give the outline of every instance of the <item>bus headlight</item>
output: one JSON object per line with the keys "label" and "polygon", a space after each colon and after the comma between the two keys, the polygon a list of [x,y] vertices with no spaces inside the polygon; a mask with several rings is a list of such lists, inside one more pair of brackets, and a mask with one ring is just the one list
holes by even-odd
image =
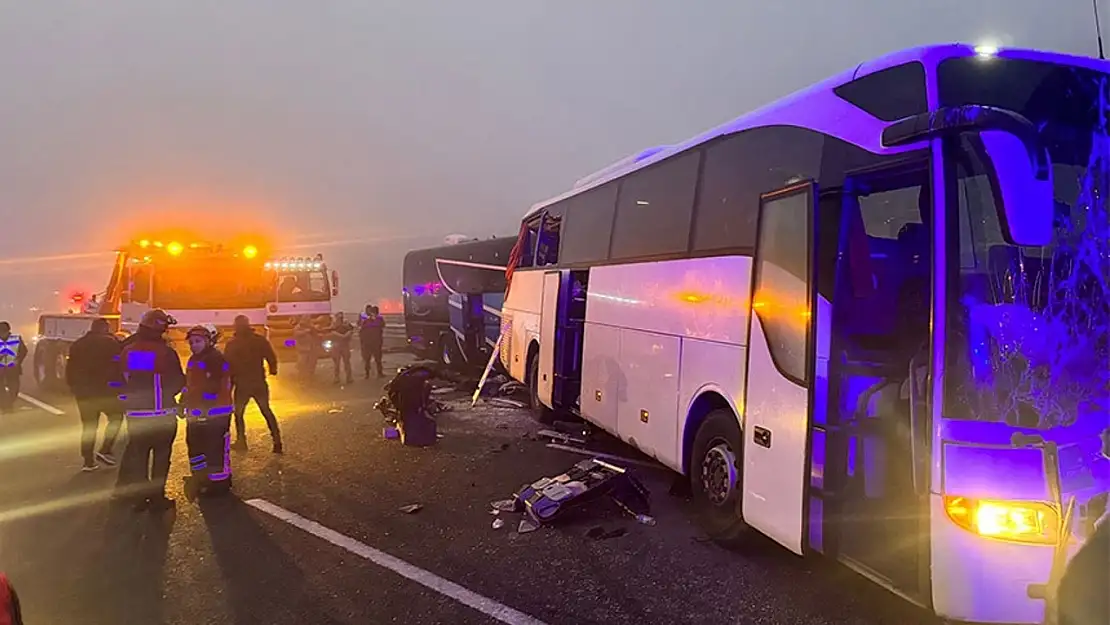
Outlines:
{"label": "bus headlight", "polygon": [[1052,506],[1041,502],[984,500],[955,496],[945,496],[945,509],[948,516],[955,524],[968,531],[985,537],[1015,542],[1038,544],[1053,544],[1057,543],[1058,523],[1058,513]]}

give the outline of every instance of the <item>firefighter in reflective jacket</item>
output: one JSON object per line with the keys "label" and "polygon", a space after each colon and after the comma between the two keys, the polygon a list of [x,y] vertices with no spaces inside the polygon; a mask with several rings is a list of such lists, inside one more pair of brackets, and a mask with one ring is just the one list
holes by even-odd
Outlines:
{"label": "firefighter in reflective jacket", "polygon": [[218,332],[212,325],[191,327],[186,336],[192,354],[186,366],[186,385],[182,395],[182,405],[186,422],[186,436],[191,472],[185,483],[185,495],[191,500],[198,495],[227,493],[231,486],[230,451],[230,427],[233,411],[231,374],[228,362],[216,347]]}
{"label": "firefighter in reflective jacket", "polygon": [[154,309],[143,315],[137,332],[125,340],[121,357],[125,379],[121,396],[127,424],[129,440],[120,463],[117,498],[133,501],[137,510],[164,510],[174,506],[174,501],[165,497],[165,485],[169,470],[172,447],[177,431],[178,412],[176,398],[184,386],[185,378],[179,357],[164,339],[165,332],[177,322],[161,309]]}

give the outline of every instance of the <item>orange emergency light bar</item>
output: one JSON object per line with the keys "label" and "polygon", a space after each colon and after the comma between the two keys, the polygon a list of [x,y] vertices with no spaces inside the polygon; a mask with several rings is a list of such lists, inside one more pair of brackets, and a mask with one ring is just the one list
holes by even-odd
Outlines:
{"label": "orange emergency light bar", "polygon": [[[152,247],[164,251],[172,256],[180,256],[187,250],[204,250],[220,252],[224,250],[223,246],[204,242],[192,242],[187,245],[175,240],[167,243],[157,240],[143,239],[131,243],[142,250],[147,250]],[[247,259],[253,259],[257,257],[260,249],[254,244],[246,244],[237,255]],[[151,258],[147,256],[143,259],[148,262]]]}

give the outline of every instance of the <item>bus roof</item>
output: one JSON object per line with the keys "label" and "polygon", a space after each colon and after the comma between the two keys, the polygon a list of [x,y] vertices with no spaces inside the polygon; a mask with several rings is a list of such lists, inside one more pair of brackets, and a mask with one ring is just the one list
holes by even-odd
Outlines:
{"label": "bus roof", "polygon": [[[918,60],[928,68],[947,58],[972,56],[978,53],[975,46],[964,44],[937,44],[898,51],[858,65],[851,69],[789,95],[681,143],[644,150],[580,179],[570,191],[533,205],[526,214],[525,219],[549,206],[722,136],[757,127],[780,125],[809,128],[851,143],[875,153],[895,153],[908,150],[914,147],[884,148],[881,144],[881,131],[887,124],[835,95],[833,90],[841,85],[884,69]],[[1110,62],[1087,57],[1022,49],[1004,48],[991,52],[989,56],[1043,61],[1110,72]]]}

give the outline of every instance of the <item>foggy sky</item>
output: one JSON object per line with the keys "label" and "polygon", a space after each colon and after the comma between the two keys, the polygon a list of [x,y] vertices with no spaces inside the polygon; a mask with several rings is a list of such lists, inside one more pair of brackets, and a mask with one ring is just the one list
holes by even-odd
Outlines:
{"label": "foggy sky", "polygon": [[[345,305],[396,294],[403,251],[438,243],[453,231],[480,236],[516,233],[519,218],[532,203],[565,191],[577,178],[647,146],[678,141],[862,61],[900,48],[945,41],[987,42],[1090,55],[1096,52],[1091,0],[934,0],[924,3],[878,0],[469,0],[99,0],[0,0],[0,215],[6,223],[0,249],[0,278],[7,283],[0,305],[26,306],[77,280],[98,291],[108,277],[104,256],[81,256],[110,249],[143,225],[184,223],[265,223],[289,244],[332,243],[320,249],[342,273]],[[1110,0],[1100,0],[1104,31],[1110,30]],[[62,255],[79,257],[37,262],[22,259]]]}

